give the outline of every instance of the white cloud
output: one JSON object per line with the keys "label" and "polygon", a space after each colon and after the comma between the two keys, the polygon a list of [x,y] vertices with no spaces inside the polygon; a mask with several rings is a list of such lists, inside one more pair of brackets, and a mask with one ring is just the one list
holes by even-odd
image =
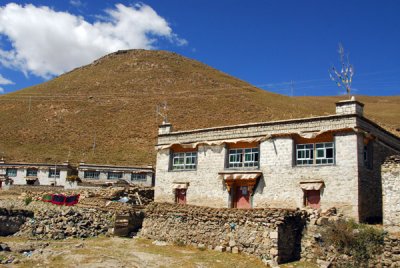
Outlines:
{"label": "white cloud", "polygon": [[75,7],[80,7],[85,5],[85,3],[79,0],[71,0],[69,1],[70,5],[71,5]]}
{"label": "white cloud", "polygon": [[14,84],[14,82],[6,78],[4,78],[0,73],[0,85],[7,85]]}
{"label": "white cloud", "polygon": [[108,53],[121,49],[143,48],[148,49],[155,48],[158,38],[164,38],[176,45],[186,45],[187,41],[178,37],[172,30],[167,21],[156,13],[149,5],[137,4],[133,7],[129,7],[122,4],[116,4],[114,9],[105,10],[106,15],[92,23],[88,22],[82,17],[66,12],[57,11],[45,6],[38,7],[30,4],[24,6],[12,3],[0,8],[0,35],[6,35],[11,44],[11,49],[6,50],[0,49],[0,62],[4,67],[20,70],[26,75],[31,74],[47,78],[64,72],[88,63]]}
{"label": "white cloud", "polygon": [[0,94],[3,94],[5,91],[1,86],[0,89]]}

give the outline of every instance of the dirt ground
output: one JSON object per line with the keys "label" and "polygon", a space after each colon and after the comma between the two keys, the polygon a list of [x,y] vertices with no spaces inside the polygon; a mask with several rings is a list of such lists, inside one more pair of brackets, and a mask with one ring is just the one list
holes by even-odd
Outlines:
{"label": "dirt ground", "polygon": [[[0,265],[0,267],[95,267],[144,267],[148,268],[157,267],[194,267],[198,268],[213,267],[217,268],[228,267],[267,267],[260,260],[252,257],[241,254],[222,253],[208,250],[201,250],[194,248],[184,246],[170,245],[156,245],[150,240],[138,238],[103,237],[87,239],[69,239],[61,241],[53,241],[55,240],[43,241],[28,240],[18,237],[1,237],[0,241],[9,245],[13,252],[0,252],[0,259],[13,258],[18,260],[11,264]],[[300,263],[292,263],[280,267],[310,267],[308,268],[317,267],[310,264]],[[36,250],[21,252],[27,250],[31,245]]]}

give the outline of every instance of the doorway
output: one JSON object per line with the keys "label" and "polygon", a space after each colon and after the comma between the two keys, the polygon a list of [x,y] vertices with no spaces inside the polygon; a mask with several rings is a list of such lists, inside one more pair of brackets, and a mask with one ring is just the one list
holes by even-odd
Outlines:
{"label": "doorway", "polygon": [[178,204],[186,204],[186,195],[187,189],[175,189],[175,202]]}
{"label": "doorway", "polygon": [[304,193],[304,205],[313,209],[319,209],[320,207],[320,190],[305,190]]}
{"label": "doorway", "polygon": [[247,186],[236,186],[236,192],[235,190],[233,201],[234,199],[233,206],[235,208],[251,208],[250,198],[250,194],[249,187]]}

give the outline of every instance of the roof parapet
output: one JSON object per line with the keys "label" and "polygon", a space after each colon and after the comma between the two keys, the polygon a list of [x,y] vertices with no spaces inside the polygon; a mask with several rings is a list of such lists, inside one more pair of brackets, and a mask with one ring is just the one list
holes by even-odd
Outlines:
{"label": "roof parapet", "polygon": [[356,101],[354,96],[351,96],[353,97],[349,100],[345,100],[337,102],[336,103],[336,113],[337,115],[352,114],[356,114],[362,117],[363,115],[363,110],[364,104],[358,101]]}
{"label": "roof parapet", "polygon": [[163,122],[159,127],[158,134],[160,135],[164,134],[168,134],[172,132],[172,124]]}

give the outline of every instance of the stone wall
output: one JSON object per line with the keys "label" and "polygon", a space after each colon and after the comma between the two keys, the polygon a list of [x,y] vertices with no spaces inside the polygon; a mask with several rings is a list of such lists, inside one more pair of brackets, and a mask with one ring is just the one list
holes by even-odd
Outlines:
{"label": "stone wall", "polygon": [[400,231],[400,155],[396,155],[387,158],[385,162],[382,166],[382,179],[383,201],[383,223],[386,228],[395,230]]}
{"label": "stone wall", "polygon": [[[346,218],[342,214],[338,214],[335,208],[330,209],[322,212],[318,210],[308,211],[307,222],[305,229],[304,227],[301,243],[301,259],[305,261],[315,262],[321,266],[319,267],[355,267],[353,256],[341,253],[339,253],[336,247],[328,244],[324,244],[324,232],[328,226],[328,225],[333,226],[335,222],[346,221]],[[385,237],[374,256],[372,253],[367,266],[358,264],[358,267],[377,267],[381,268],[385,267],[400,267],[400,237],[399,233],[387,232],[383,232]],[[379,231],[384,231],[378,226],[373,226],[369,225],[368,228],[375,228]],[[346,239],[346,234],[342,234],[341,239]],[[358,233],[353,230],[352,234],[355,235]],[[350,239],[347,243],[351,244]]]}
{"label": "stone wall", "polygon": [[272,209],[256,209],[248,210],[224,208],[220,209],[205,207],[159,203],[152,203],[146,208],[145,217],[140,235],[147,238],[195,246],[201,248],[205,248],[236,253],[242,252],[253,255],[272,262],[282,263],[295,260],[300,258],[300,239],[306,213],[296,210]]}
{"label": "stone wall", "polygon": [[25,210],[15,210],[3,208],[0,208],[0,236],[4,236],[11,235],[19,231],[20,227],[25,223],[27,219],[33,217],[33,212]]}

